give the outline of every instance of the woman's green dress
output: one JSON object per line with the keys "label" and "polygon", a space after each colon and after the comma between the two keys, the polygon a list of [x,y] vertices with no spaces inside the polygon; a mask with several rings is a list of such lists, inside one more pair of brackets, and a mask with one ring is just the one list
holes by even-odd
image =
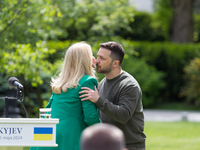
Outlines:
{"label": "woman's green dress", "polygon": [[79,97],[79,92],[81,91],[81,87],[88,87],[94,90],[94,86],[98,86],[97,80],[94,78],[87,75],[84,75],[79,82],[79,85],[75,88],[68,89],[67,92],[62,92],[61,94],[57,94],[53,93],[51,97],[47,106],[45,107],[50,108],[52,108],[52,115],[51,113],[52,118],[58,118],[60,123],[56,125],[56,142],[58,145],[58,147],[31,147],[31,149],[29,150],[80,150],[80,137],[83,130],[87,127],[96,123],[100,123],[101,122],[98,114],[98,109],[94,103],[93,103],[89,100],[82,101]]}

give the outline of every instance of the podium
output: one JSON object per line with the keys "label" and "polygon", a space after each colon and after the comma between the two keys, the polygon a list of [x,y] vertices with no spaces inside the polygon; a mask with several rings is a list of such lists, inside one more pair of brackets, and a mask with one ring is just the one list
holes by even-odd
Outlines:
{"label": "podium", "polygon": [[0,118],[0,147],[3,146],[8,146],[33,147],[57,147],[56,140],[56,124],[60,123],[59,122],[59,119],[50,119],[30,118]]}

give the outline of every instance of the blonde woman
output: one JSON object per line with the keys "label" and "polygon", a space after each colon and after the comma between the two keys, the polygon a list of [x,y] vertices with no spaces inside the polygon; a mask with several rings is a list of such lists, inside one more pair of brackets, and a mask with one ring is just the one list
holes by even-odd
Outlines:
{"label": "blonde woman", "polygon": [[94,103],[88,100],[83,102],[79,97],[79,92],[81,91],[81,87],[88,87],[93,89],[98,86],[98,84],[95,76],[93,67],[95,62],[92,52],[91,46],[84,42],[80,42],[75,44],[68,48],[64,60],[59,76],[52,78],[51,87],[53,92],[48,104],[46,107],[48,108],[52,108],[52,118],[59,118],[59,123],[56,127],[56,142],[58,145],[58,147],[43,147],[31,148],[31,150],[79,150],[80,137],[83,130],[87,127],[96,123],[100,123],[99,115],[98,114],[98,110]]}

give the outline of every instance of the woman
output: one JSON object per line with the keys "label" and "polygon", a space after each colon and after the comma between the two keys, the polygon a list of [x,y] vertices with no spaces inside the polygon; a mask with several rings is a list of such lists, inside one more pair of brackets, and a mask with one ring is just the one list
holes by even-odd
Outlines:
{"label": "woman", "polygon": [[93,67],[95,62],[95,60],[92,53],[91,46],[84,42],[80,42],[73,45],[67,50],[63,64],[60,73],[58,77],[52,77],[51,87],[53,92],[48,104],[47,104],[46,108],[52,108],[52,115],[51,113],[52,118],[59,118],[59,123],[56,127],[56,142],[58,145],[58,147],[38,147],[36,148],[32,147],[31,150],[80,150],[80,145],[79,147],[81,133],[85,128],[96,123],[100,123],[97,106],[90,101],[82,101],[79,97],[79,92],[81,91],[81,87],[85,87],[86,86],[90,88],[94,89],[94,86],[98,86],[98,84],[95,76]]}

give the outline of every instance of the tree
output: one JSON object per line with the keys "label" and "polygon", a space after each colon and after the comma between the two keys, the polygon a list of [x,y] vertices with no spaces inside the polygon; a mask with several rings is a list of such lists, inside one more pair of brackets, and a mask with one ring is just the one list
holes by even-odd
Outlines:
{"label": "tree", "polygon": [[[24,103],[31,108],[35,107],[32,101],[36,100],[38,104],[36,108],[38,107],[42,107],[42,102],[44,98],[42,91],[42,86],[39,86],[44,84],[44,79],[51,76],[52,63],[48,60],[49,56],[56,52],[54,49],[48,49],[46,45],[46,40],[49,38],[54,39],[59,34],[59,30],[55,24],[55,20],[62,16],[58,8],[52,2],[52,0],[8,0],[4,1],[0,1],[0,54],[0,65],[1,63],[0,72],[1,80],[5,82],[0,83],[2,87],[8,86],[7,79],[12,76],[16,76],[24,86],[25,92],[25,99]],[[30,115],[33,110],[34,109],[30,109]]]}
{"label": "tree", "polygon": [[174,10],[173,13],[172,23],[171,30],[171,40],[172,42],[183,43],[189,43],[193,42],[193,31],[194,33],[193,24],[194,26],[193,19],[193,6],[194,0],[171,0],[171,3]]}
{"label": "tree", "polygon": [[129,28],[129,23],[134,21],[134,8],[130,6],[127,0],[118,0],[120,1],[113,0],[105,1],[107,0],[103,1],[99,1],[97,7],[98,8],[97,15],[95,18],[96,23],[93,25],[90,31],[91,31],[91,36],[95,37],[97,36],[105,38],[110,38],[110,37],[118,35],[121,30],[122,29],[123,29],[130,32],[131,30],[130,26]]}
{"label": "tree", "polygon": [[160,23],[161,26],[163,30],[164,33],[165,31],[166,39],[167,39],[172,42],[181,43],[189,43],[193,42],[194,27],[193,14],[193,6],[194,0],[155,0],[155,6],[157,22]]}
{"label": "tree", "polygon": [[57,0],[57,4],[63,15],[63,17],[56,23],[64,33],[58,39],[63,40],[98,40],[101,38],[109,38],[118,35],[118,31],[119,33],[122,27],[125,30],[132,30],[129,26],[129,22],[133,20],[134,12],[134,8],[130,6],[127,0],[114,0],[104,1],[96,0],[90,1],[92,0],[86,0],[78,1],[75,3],[71,0],[67,2],[64,0]]}
{"label": "tree", "polygon": [[[50,78],[54,72],[55,68],[59,68],[53,66],[57,64],[58,59],[62,59],[60,53],[64,52],[66,49],[71,43],[66,44],[60,49],[62,50],[56,52],[54,48],[48,48],[46,43],[50,40],[58,41],[59,40],[70,40],[70,42],[74,40],[82,40],[87,41],[91,39],[99,40],[102,36],[104,39],[116,35],[116,32],[122,27],[127,28],[129,20],[133,17],[133,12],[129,6],[127,0],[121,0],[117,1],[115,0],[105,1],[93,0],[95,1],[87,0],[80,1],[72,0],[6,0],[0,2],[0,65],[1,63],[0,72],[1,80],[6,81],[11,76],[16,76],[25,87],[26,101],[24,101],[29,106],[30,114],[34,111],[32,108],[42,107],[43,100],[48,100],[50,94],[46,91],[51,88],[49,87]],[[0,82],[0,86],[6,82]]]}
{"label": "tree", "polygon": [[7,46],[13,43],[17,43],[24,44],[31,43],[29,44],[33,45],[40,40],[47,40],[48,38],[55,39],[56,35],[59,35],[61,32],[55,23],[58,18],[62,17],[62,15],[60,11],[56,5],[51,2],[54,0],[7,0],[5,1],[0,1],[0,38],[0,44],[1,42],[0,48],[4,49]]}

